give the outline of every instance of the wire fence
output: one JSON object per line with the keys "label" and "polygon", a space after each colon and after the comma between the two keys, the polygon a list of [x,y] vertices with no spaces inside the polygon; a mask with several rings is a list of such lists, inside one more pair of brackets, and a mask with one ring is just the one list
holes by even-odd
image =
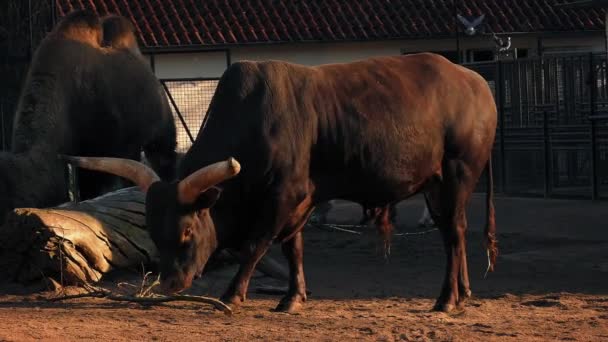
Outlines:
{"label": "wire fence", "polygon": [[218,83],[219,79],[201,78],[196,79],[165,79],[161,81],[164,85],[172,108],[176,124],[177,138],[177,151],[184,154],[190,147],[192,143],[192,139],[195,139],[206,115],[207,110]]}

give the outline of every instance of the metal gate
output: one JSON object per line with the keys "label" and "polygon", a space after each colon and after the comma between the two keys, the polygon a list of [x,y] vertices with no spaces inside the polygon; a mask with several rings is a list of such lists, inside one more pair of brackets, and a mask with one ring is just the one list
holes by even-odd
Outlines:
{"label": "metal gate", "polygon": [[497,181],[497,190],[510,194],[552,197],[570,197],[593,198],[608,197],[608,93],[605,56],[592,54],[571,54],[529,59],[470,64],[464,65],[482,74],[489,83],[494,92],[499,114],[499,121],[494,151],[494,177]]}

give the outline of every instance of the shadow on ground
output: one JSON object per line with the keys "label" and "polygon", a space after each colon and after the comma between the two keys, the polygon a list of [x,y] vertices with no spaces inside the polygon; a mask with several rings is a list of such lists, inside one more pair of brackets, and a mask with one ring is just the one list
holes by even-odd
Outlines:
{"label": "shadow on ground", "polygon": [[[497,298],[506,295],[541,294],[562,292],[603,295],[608,293],[608,234],[605,223],[608,216],[608,203],[584,201],[531,199],[498,197],[496,203],[498,236],[500,252],[496,271],[483,278],[487,264],[486,254],[482,244],[482,233],[485,222],[484,195],[475,195],[469,207],[468,260],[473,296],[480,298]],[[440,233],[436,230],[420,235],[397,236],[393,238],[390,257],[384,259],[379,238],[374,228],[354,228],[363,234],[357,235],[310,226],[306,228],[304,258],[306,278],[311,299],[365,299],[399,297],[404,298],[435,298],[439,293],[445,270],[445,258]],[[233,266],[209,272],[190,289],[188,293],[221,296],[238,267]],[[429,230],[415,225],[423,208],[422,198],[418,196],[399,204],[396,233],[408,233]],[[357,224],[361,214],[360,206],[349,202],[339,202],[329,215],[329,221],[341,224]],[[276,280],[256,274],[250,285],[250,298],[270,298],[255,292],[259,285],[286,286],[286,282]],[[107,276],[103,284],[112,287],[119,281],[127,279],[136,282],[142,277],[136,273]],[[3,293],[17,294],[27,289],[15,284],[2,286]],[[276,259],[286,264],[278,246],[273,246],[270,252]],[[39,306],[35,299],[31,304],[26,300],[18,303],[6,302],[1,305]],[[107,307],[114,308],[123,304],[114,303]]]}
{"label": "shadow on ground", "polygon": [[[482,244],[482,233],[485,222],[484,195],[475,195],[468,209],[469,229],[467,236],[469,272],[474,296],[482,298],[494,298],[506,295],[537,294],[561,292],[588,294],[608,294],[608,233],[605,222],[608,217],[608,203],[568,200],[554,200],[500,197],[496,199],[498,236],[500,251],[496,271],[483,278],[487,264],[486,254]],[[310,298],[339,299],[356,299],[393,297],[416,298],[435,298],[439,293],[445,270],[445,258],[440,233],[436,230],[425,234],[394,237],[389,258],[384,260],[379,238],[374,230],[357,228],[363,235],[355,235],[338,231],[330,231],[308,226],[305,231],[305,270],[308,287],[312,292]],[[428,229],[417,227],[416,223],[423,208],[422,197],[417,197],[398,204],[397,233],[415,232]],[[339,202],[329,215],[329,221],[341,224],[357,224],[361,214],[361,207],[349,202]],[[235,268],[208,275],[213,280],[200,286],[198,291],[220,296],[230,278],[236,272]],[[251,284],[251,293],[259,283],[284,284],[258,276]],[[284,261],[277,245],[270,251],[279,260]]]}

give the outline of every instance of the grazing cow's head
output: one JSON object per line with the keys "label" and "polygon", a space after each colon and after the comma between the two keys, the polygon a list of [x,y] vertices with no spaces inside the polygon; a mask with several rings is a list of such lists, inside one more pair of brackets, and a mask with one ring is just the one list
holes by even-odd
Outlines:
{"label": "grazing cow's head", "polygon": [[209,211],[219,197],[221,191],[216,185],[238,174],[240,170],[240,164],[233,158],[204,167],[179,182],[168,183],[161,181],[154,171],[145,165],[136,161],[116,158],[66,157],[67,161],[84,168],[111,173],[129,179],[138,185],[146,194],[146,224],[152,238],[160,254],[161,290],[166,293],[174,293],[190,287],[194,277],[201,274],[210,256],[217,247],[217,237],[214,224]]}

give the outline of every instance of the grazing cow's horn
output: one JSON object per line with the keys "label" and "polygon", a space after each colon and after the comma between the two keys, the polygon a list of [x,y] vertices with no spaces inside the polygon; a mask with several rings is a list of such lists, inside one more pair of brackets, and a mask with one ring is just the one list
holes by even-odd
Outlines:
{"label": "grazing cow's horn", "polygon": [[209,165],[198,170],[179,182],[178,189],[178,199],[181,204],[190,204],[195,202],[200,193],[213,186],[237,175],[240,171],[241,167],[237,160],[231,157],[227,160]]}
{"label": "grazing cow's horn", "polygon": [[110,173],[127,179],[135,183],[145,194],[152,183],[159,181],[160,179],[156,173],[149,167],[139,162],[128,159],[104,157],[78,157],[61,155],[61,158],[73,164],[86,169]]}

